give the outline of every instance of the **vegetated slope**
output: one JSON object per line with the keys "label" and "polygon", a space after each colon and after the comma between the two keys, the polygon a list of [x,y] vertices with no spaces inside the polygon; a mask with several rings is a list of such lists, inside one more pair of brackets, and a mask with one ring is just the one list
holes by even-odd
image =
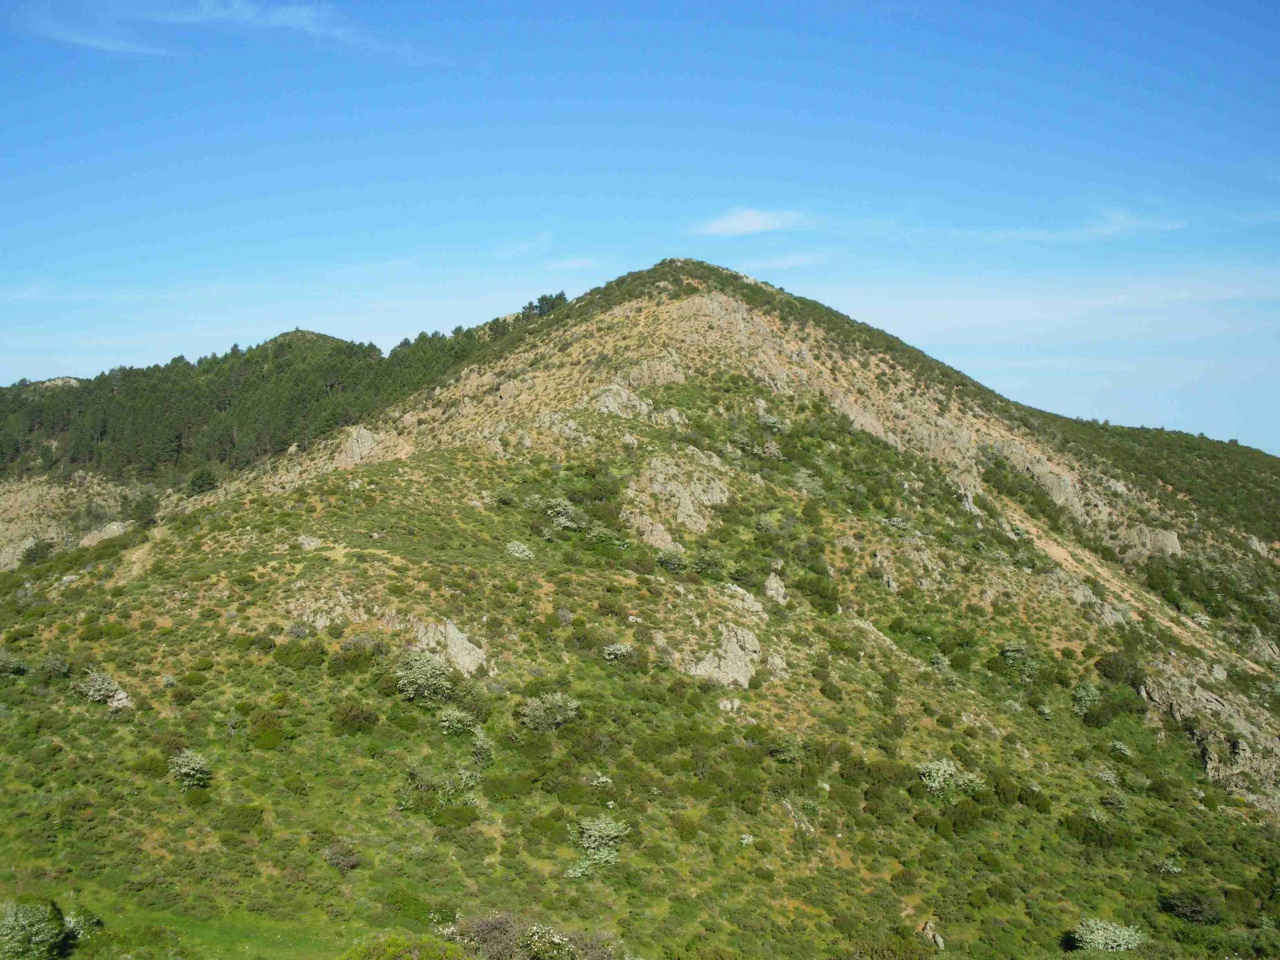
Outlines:
{"label": "vegetated slope", "polygon": [[509,336],[511,330],[564,304],[564,294],[543,296],[517,314],[447,336],[438,333],[405,340],[385,358],[376,347],[303,331],[284,334],[256,347],[203,358],[193,364],[180,356],[163,366],[115,369],[91,380],[22,384],[0,390],[0,468],[11,475],[32,470],[94,468],[110,476],[168,480],[199,466],[238,469],[295,445],[304,447],[335,428],[360,421],[407,394],[426,387],[464,361],[473,360]]}
{"label": "vegetated slope", "polygon": [[[475,956],[779,957],[930,956],[1053,957],[1073,946],[1129,946],[1148,957],[1275,956],[1280,874],[1275,553],[1243,521],[1146,490],[1141,467],[1065,433],[881,333],[732,273],[687,260],[619,279],[493,340],[476,362],[354,427],[159,508],[159,524],[29,560],[0,581],[3,895],[49,896],[107,919],[77,952],[224,956],[237,935],[265,956],[332,955],[371,929],[444,934]],[[371,945],[360,956],[435,949]]]}

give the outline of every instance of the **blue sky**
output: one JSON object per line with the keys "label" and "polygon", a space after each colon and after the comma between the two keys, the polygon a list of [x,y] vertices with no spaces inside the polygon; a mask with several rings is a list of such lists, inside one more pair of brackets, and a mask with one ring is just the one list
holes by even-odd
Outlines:
{"label": "blue sky", "polygon": [[638,4],[617,13],[606,4],[396,3],[326,5],[245,0],[100,0],[94,3],[14,1],[0,10],[0,383],[198,356],[302,326],[389,347],[408,334],[482,322],[550,289],[575,293],[668,256],[692,256],[746,271],[895,333],[1013,398],[1064,414],[1203,432],[1280,453],[1280,6],[1273,3],[828,3]]}

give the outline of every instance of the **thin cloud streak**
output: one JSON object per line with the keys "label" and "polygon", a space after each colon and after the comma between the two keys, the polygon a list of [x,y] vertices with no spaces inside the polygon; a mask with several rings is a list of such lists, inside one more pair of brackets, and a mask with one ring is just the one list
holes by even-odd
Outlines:
{"label": "thin cloud streak", "polygon": [[1105,240],[1140,233],[1162,233],[1180,230],[1186,226],[1185,222],[1136,216],[1127,210],[1118,209],[1105,211],[1093,221],[1077,227],[1056,229],[1036,228],[1005,229],[980,232],[979,236],[989,240],[1011,241],[1071,242]]}
{"label": "thin cloud streak", "polygon": [[802,215],[795,211],[777,210],[772,211],[750,208],[736,208],[719,217],[695,227],[693,231],[694,235],[726,237],[741,236],[788,229],[800,226],[803,222]]}
{"label": "thin cloud streak", "polygon": [[170,56],[184,52],[178,45],[158,42],[141,34],[166,30],[165,39],[177,38],[176,31],[231,29],[247,32],[291,33],[325,41],[386,52],[418,61],[452,65],[452,60],[423,53],[412,47],[384,40],[343,17],[338,7],[322,3],[263,3],[252,0],[197,0],[187,3],[155,3],[129,6],[109,5],[94,9],[64,5],[56,11],[47,6],[36,9],[19,24],[28,32],[61,43],[104,52],[145,56]]}
{"label": "thin cloud streak", "polygon": [[30,33],[48,40],[105,53],[139,56],[160,57],[172,55],[173,51],[161,46],[143,41],[123,34],[117,25],[87,24],[76,25],[60,22],[44,13],[27,20],[25,27]]}
{"label": "thin cloud streak", "polygon": [[195,4],[142,12],[138,18],[153,23],[180,26],[210,26],[222,24],[246,28],[295,31],[315,37],[350,43],[368,43],[372,40],[357,29],[340,21],[333,7],[327,4],[292,4],[272,5],[251,2],[247,0],[200,0]]}

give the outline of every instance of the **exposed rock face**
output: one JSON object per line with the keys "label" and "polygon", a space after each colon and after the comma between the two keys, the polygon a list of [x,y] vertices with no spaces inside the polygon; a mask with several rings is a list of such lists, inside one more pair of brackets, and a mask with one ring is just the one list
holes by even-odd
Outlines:
{"label": "exposed rock face", "polygon": [[1106,602],[1099,604],[1098,613],[1100,621],[1104,626],[1111,627],[1125,624],[1129,620],[1123,608],[1119,609]]}
{"label": "exposed rock face", "polygon": [[664,524],[637,510],[625,509],[621,514],[621,519],[626,522],[642,541],[658,550],[678,552],[683,552],[684,548],[671,535]]}
{"label": "exposed rock face", "polygon": [[652,404],[637,395],[618,383],[612,383],[602,388],[591,401],[591,406],[603,413],[620,417],[624,419],[641,418],[648,418],[652,410]]}
{"label": "exposed rock face", "polygon": [[741,611],[754,617],[763,618],[764,608],[759,599],[744,589],[734,584],[725,584],[722,589],[729,601]]}
{"label": "exposed rock face", "polygon": [[1131,547],[1130,555],[1137,555],[1136,559],[1144,559],[1149,556],[1170,557],[1179,556],[1182,552],[1177,532],[1170,530],[1155,529],[1139,524],[1125,529],[1121,534],[1121,540]]}
{"label": "exposed rock face", "polygon": [[709,679],[727,686],[737,685],[746,689],[760,660],[761,652],[759,641],[751,631],[735,625],[721,625],[721,644],[701,660],[685,669],[690,675]]}
{"label": "exposed rock face", "polygon": [[631,369],[628,374],[629,381],[638,388],[658,386],[685,382],[685,374],[674,355],[669,354],[665,356],[646,359]]}
{"label": "exposed rock face", "polygon": [[0,482],[0,570],[11,570],[18,566],[25,551],[40,541],[47,541],[60,546],[69,545],[79,533],[73,533],[73,516],[88,502],[95,502],[113,513],[118,510],[126,492],[124,487],[90,474],[77,472],[66,482],[53,482],[46,476],[24,478]]}
{"label": "exposed rock face", "polygon": [[1248,700],[1234,693],[1220,695],[1203,687],[1194,674],[1202,672],[1214,677],[1213,668],[1197,663],[1181,663],[1177,672],[1164,666],[1148,677],[1141,690],[1143,697],[1154,706],[1167,712],[1184,725],[1194,725],[1191,734],[1199,745],[1206,772],[1211,779],[1274,813],[1280,813],[1280,738],[1256,725]]}
{"label": "exposed rock face", "polygon": [[934,945],[940,952],[945,950],[945,943],[943,937],[936,931],[932,920],[928,920],[922,928],[921,932],[925,939]]}
{"label": "exposed rock face", "polygon": [[785,584],[779,575],[775,571],[768,576],[765,582],[765,593],[768,598],[780,604],[786,604],[788,599]]}
{"label": "exposed rock face", "polygon": [[431,623],[421,630],[419,640],[433,649],[442,650],[452,665],[467,676],[473,675],[486,661],[484,650],[469,641],[468,635],[449,619],[443,625]]}
{"label": "exposed rock face", "polygon": [[303,535],[298,538],[298,543],[301,548],[305,550],[314,550],[323,546],[323,542],[315,538],[307,535]]}
{"label": "exposed rock face", "polygon": [[696,533],[705,533],[710,529],[712,518],[709,508],[729,502],[729,490],[719,476],[727,469],[715,455],[690,447],[684,449],[678,457],[663,455],[652,458],[628,487],[622,517],[645,542],[660,549],[679,549],[664,523],[671,522]]}
{"label": "exposed rock face", "polygon": [[377,442],[377,437],[364,426],[358,426],[352,431],[343,445],[339,455],[339,462],[340,468],[348,468],[356,465],[367,459],[374,450]]}
{"label": "exposed rock face", "polygon": [[1263,557],[1270,558],[1271,552],[1267,544],[1253,535],[1248,535],[1247,540],[1249,547],[1254,551]]}
{"label": "exposed rock face", "polygon": [[654,419],[657,424],[675,428],[687,427],[689,422],[686,416],[675,408],[671,407],[656,415]]}
{"label": "exposed rock face", "polygon": [[106,704],[112,713],[132,708],[133,704],[131,699],[128,694],[123,688],[118,688]]}
{"label": "exposed rock face", "polygon": [[1069,594],[1070,598],[1079,605],[1089,605],[1098,603],[1098,599],[1087,585],[1083,583],[1077,583],[1072,588]]}
{"label": "exposed rock face", "polygon": [[104,540],[119,536],[127,532],[129,525],[120,521],[114,521],[100,528],[85,535],[79,542],[80,547],[90,547]]}

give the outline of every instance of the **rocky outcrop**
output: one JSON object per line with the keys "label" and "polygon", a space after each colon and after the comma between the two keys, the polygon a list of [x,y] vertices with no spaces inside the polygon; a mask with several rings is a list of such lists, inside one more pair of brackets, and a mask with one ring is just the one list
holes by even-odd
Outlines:
{"label": "rocky outcrop", "polygon": [[761,649],[759,641],[750,630],[736,625],[721,625],[721,637],[719,645],[702,659],[686,667],[686,672],[693,676],[708,679],[727,686],[737,685],[746,689],[761,659]]}
{"label": "rocky outcrop", "polygon": [[1166,557],[1175,557],[1181,555],[1182,550],[1176,531],[1152,528],[1139,524],[1125,528],[1120,535],[1120,540],[1130,548],[1127,559],[1139,561],[1151,556]]}
{"label": "rocky outcrop", "polygon": [[1200,681],[1223,676],[1226,671],[1198,663],[1180,662],[1175,669],[1167,664],[1159,664],[1140,689],[1143,697],[1156,708],[1167,712],[1185,728],[1199,746],[1206,773],[1214,781],[1272,813],[1280,814],[1280,740],[1271,729],[1266,717],[1256,712],[1242,696],[1229,692],[1220,694],[1206,688]]}
{"label": "rocky outcrop", "polygon": [[713,454],[689,447],[676,456],[663,455],[652,458],[627,488],[622,516],[642,540],[659,549],[679,549],[665,524],[670,523],[699,534],[708,532],[712,522],[711,508],[729,502],[729,489],[719,476],[727,470],[722,462]]}
{"label": "rocky outcrop", "polygon": [[364,426],[357,426],[351,431],[341,447],[337,461],[338,469],[347,469],[363,462],[372,454],[376,446],[378,437]]}
{"label": "rocky outcrop", "polygon": [[113,713],[130,709],[133,707],[133,703],[128,693],[122,688],[118,688],[107,702],[108,709]]}
{"label": "rocky outcrop", "polygon": [[600,389],[590,401],[590,406],[602,413],[626,419],[647,419],[652,411],[652,404],[618,383],[611,383]]}
{"label": "rocky outcrop", "polygon": [[784,582],[776,572],[772,572],[766,579],[764,588],[765,594],[768,598],[779,604],[786,604],[788,599],[787,592]]}
{"label": "rocky outcrop", "polygon": [[733,606],[740,612],[756,618],[764,618],[764,608],[760,600],[748,591],[732,583],[722,585],[722,592]]}
{"label": "rocky outcrop", "polygon": [[114,521],[87,534],[80,539],[79,543],[80,547],[89,547],[108,539],[124,534],[129,528],[129,524],[121,521]]}
{"label": "rocky outcrop", "polygon": [[483,649],[470,642],[468,635],[464,632],[451,620],[447,620],[443,625],[435,623],[426,625],[419,633],[419,641],[434,650],[442,651],[451,664],[465,675],[472,676],[486,661],[486,655]]}
{"label": "rocky outcrop", "polygon": [[643,542],[661,551],[684,552],[684,547],[675,540],[663,523],[638,510],[627,508],[622,511],[621,518],[636,534]]}
{"label": "rocky outcrop", "polygon": [[631,384],[638,388],[661,386],[685,382],[685,373],[675,357],[669,354],[665,356],[649,358],[632,367],[627,376]]}

